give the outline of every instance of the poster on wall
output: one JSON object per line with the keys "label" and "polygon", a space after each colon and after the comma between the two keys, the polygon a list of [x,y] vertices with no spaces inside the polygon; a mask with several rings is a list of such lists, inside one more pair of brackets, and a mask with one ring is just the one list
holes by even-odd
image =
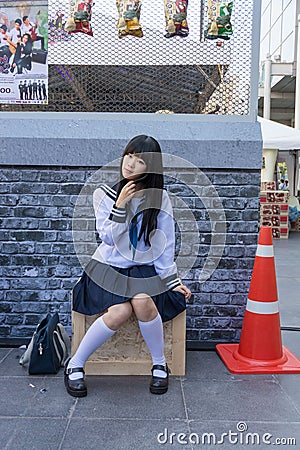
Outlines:
{"label": "poster on wall", "polygon": [[48,104],[48,6],[46,0],[8,0],[0,3],[0,103],[5,104]]}

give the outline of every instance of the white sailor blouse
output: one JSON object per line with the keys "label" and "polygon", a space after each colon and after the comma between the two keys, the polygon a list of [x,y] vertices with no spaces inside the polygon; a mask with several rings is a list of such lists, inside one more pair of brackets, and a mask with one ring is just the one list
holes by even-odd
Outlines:
{"label": "white sailor blouse", "polygon": [[141,228],[142,220],[142,213],[135,215],[142,200],[143,199],[134,197],[128,202],[127,208],[117,208],[115,204],[117,195],[116,191],[107,185],[102,185],[94,191],[93,202],[96,220],[96,228],[102,242],[98,247],[92,258],[106,264],[117,267],[126,268],[136,265],[153,265],[157,274],[166,285],[167,289],[172,289],[182,284],[180,279],[177,274],[177,267],[174,261],[175,243],[175,232],[172,207],[170,199],[166,191],[163,189],[161,209],[157,216],[157,228],[154,232],[150,234],[150,245],[145,243],[143,235],[139,241],[132,242],[132,226],[136,227],[134,236],[138,236]]}

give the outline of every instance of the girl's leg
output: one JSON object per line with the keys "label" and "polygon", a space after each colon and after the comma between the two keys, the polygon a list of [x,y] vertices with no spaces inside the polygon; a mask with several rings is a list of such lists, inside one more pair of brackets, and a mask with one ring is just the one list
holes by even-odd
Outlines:
{"label": "girl's leg", "polygon": [[21,59],[16,62],[17,72],[18,74],[22,74],[22,68],[23,68],[22,64],[22,60]]}
{"label": "girl's leg", "polygon": [[[164,345],[163,326],[161,317],[151,297],[146,294],[142,293],[133,297],[131,301],[132,306],[138,320],[141,333],[147,345],[152,357],[153,365],[159,365],[166,366],[166,362],[164,354]],[[167,378],[167,372],[160,370],[153,370],[153,376],[164,378]]]}
{"label": "girl's leg", "polygon": [[[83,368],[88,357],[109,338],[125,323],[132,313],[132,307],[130,302],[120,304],[109,307],[107,312],[97,319],[91,326],[83,338],[75,354],[70,360],[67,368]],[[70,373],[69,378],[72,380],[83,378],[83,373],[81,372]]]}

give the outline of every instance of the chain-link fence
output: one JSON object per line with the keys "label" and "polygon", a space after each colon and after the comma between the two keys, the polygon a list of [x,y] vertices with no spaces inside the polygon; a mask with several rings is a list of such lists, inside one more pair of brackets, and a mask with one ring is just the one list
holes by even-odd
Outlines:
{"label": "chain-link fence", "polygon": [[[75,0],[67,0],[63,3],[58,0],[49,0],[49,12],[48,35],[49,39],[48,58],[49,68],[48,91],[48,105],[0,105],[1,111],[45,111],[152,112],[165,111],[177,113],[216,114],[234,114],[245,115],[249,113],[250,91],[253,0],[245,3],[241,0],[235,0],[231,17],[233,32],[229,39],[208,39],[207,34],[210,26],[209,9],[215,3],[227,5],[231,2],[216,0],[196,0],[188,5],[186,15],[188,32],[184,35],[176,34],[169,36],[165,13],[168,4],[172,4],[172,0],[144,2],[140,9],[140,25],[143,35],[130,35],[120,38],[120,18],[116,4],[112,2],[105,6],[96,0],[90,11],[91,18],[87,21],[90,33],[85,32],[67,33],[68,23],[79,3]],[[123,0],[123,5],[128,4],[129,0]],[[179,5],[186,6],[182,0]]]}

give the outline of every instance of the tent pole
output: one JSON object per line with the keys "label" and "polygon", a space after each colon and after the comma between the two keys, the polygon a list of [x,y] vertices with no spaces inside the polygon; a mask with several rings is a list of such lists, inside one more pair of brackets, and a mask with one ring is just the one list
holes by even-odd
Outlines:
{"label": "tent pole", "polygon": [[298,15],[297,26],[297,35],[298,33],[297,42],[297,58],[296,75],[296,79],[295,100],[295,122],[294,126],[296,129],[300,129],[300,14]]}
{"label": "tent pole", "polygon": [[271,71],[272,63],[270,54],[267,54],[266,57],[265,66],[264,87],[264,100],[263,117],[266,119],[270,119],[271,101]]}

